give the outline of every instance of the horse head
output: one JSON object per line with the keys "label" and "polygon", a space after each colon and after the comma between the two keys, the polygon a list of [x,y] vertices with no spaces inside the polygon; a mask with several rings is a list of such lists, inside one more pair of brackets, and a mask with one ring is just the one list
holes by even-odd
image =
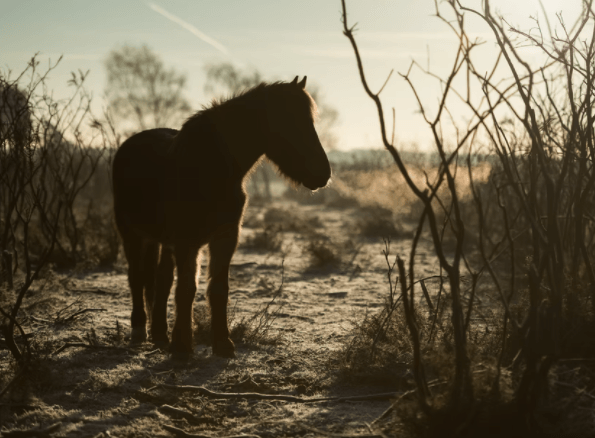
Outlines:
{"label": "horse head", "polygon": [[327,157],[316,132],[314,124],[317,114],[317,108],[315,102],[305,88],[306,82],[306,76],[299,83],[297,76],[291,83],[282,83],[268,92],[267,100],[268,141],[266,147],[266,156],[277,165],[282,173],[295,182],[303,185],[309,189],[314,190],[325,187],[331,178],[331,168]]}

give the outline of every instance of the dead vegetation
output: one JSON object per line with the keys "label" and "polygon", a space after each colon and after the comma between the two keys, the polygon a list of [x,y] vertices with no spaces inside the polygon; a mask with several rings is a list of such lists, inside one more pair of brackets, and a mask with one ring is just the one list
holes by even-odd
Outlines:
{"label": "dead vegetation", "polygon": [[310,268],[321,268],[337,266],[340,262],[341,258],[340,250],[334,242],[327,236],[314,233],[309,236],[309,240],[304,249],[304,254],[310,259]]}
{"label": "dead vegetation", "polygon": [[[591,114],[594,36],[590,28],[595,18],[590,2],[584,2],[583,15],[570,30],[560,18],[564,37],[554,36],[549,21],[545,30],[537,21],[538,37],[509,25],[502,17],[495,16],[487,0],[479,11],[453,1],[443,8],[436,3],[436,14],[460,40],[452,70],[444,79],[413,61],[407,72],[400,74],[416,96],[421,114],[433,136],[438,165],[436,174],[421,181],[388,137],[380,94],[372,92],[368,84],[352,27],[348,26],[346,6],[342,0],[344,33],[354,49],[362,85],[378,110],[382,139],[410,193],[422,203],[410,250],[398,253],[390,272],[397,265],[400,296],[411,353],[410,367],[416,390],[409,403],[393,404],[398,419],[392,426],[415,436],[541,435],[547,430],[563,431],[570,423],[570,409],[552,423],[546,416],[554,402],[550,395],[551,379],[564,380],[554,367],[559,361],[578,355],[592,356],[592,340],[586,336],[595,321],[591,292],[594,282],[592,262],[592,223],[585,218],[590,217],[593,173]],[[424,230],[428,230],[440,267],[440,289],[448,303],[447,317],[437,345],[416,302],[416,251]],[[468,37],[464,16],[479,17],[494,36],[500,51],[489,73],[477,70],[473,58],[481,43]],[[414,80],[417,73],[436,79],[442,87],[437,108],[424,104]],[[523,43],[542,49],[546,64],[534,68],[523,60]],[[477,174],[476,151],[482,147],[492,151],[486,179]],[[426,298],[430,319],[439,319],[422,281],[420,287]],[[458,125],[450,114],[456,105],[459,115],[468,114],[466,125]],[[586,422],[573,429],[585,437],[593,433],[592,425]],[[493,310],[487,313],[479,301],[492,296]],[[437,369],[445,384],[440,388],[431,388]],[[374,339],[382,334],[381,325],[372,320]],[[444,134],[447,124],[457,136],[448,140]],[[390,314],[393,307],[387,305],[383,313]],[[580,397],[566,402],[580,404]]]}
{"label": "dead vegetation", "polygon": [[[19,321],[19,311],[26,295],[35,281],[48,274],[49,265],[75,267],[79,262],[114,263],[119,249],[115,232],[103,224],[111,222],[108,211],[98,210],[96,202],[109,198],[107,170],[111,146],[109,133],[90,114],[90,98],[84,87],[86,73],[73,74],[70,83],[74,89],[72,99],[63,104],[56,102],[45,92],[45,80],[57,64],[51,65],[45,73],[38,70],[38,62],[34,57],[24,71],[15,78],[0,73],[0,118],[2,125],[0,132],[0,265],[0,312],[2,316],[1,330],[7,347],[17,362],[26,363],[31,353],[30,345]],[[94,129],[86,139],[79,128],[82,123],[93,123]],[[19,345],[14,338],[15,328],[20,332],[23,343]],[[85,232],[91,224],[95,226],[92,231]],[[25,88],[19,88],[28,76]],[[95,197],[93,191],[100,192]],[[105,174],[98,172],[99,167]]]}

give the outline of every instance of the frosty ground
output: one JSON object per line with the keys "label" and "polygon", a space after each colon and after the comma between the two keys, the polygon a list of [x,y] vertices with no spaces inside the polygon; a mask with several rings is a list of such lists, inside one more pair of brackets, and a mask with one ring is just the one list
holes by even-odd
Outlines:
{"label": "frosty ground", "polygon": [[[414,387],[405,358],[383,374],[346,367],[343,357],[350,344],[355,327],[368,315],[383,308],[389,289],[383,239],[379,236],[364,237],[360,231],[365,218],[357,208],[330,208],[320,205],[302,205],[288,200],[250,206],[239,248],[233,260],[230,276],[230,325],[236,338],[237,355],[233,360],[214,357],[208,344],[206,317],[205,283],[201,277],[195,304],[196,342],[194,358],[187,362],[176,362],[149,343],[132,347],[128,342],[131,305],[124,260],[115,269],[49,273],[26,297],[24,326],[39,353],[38,368],[12,386],[0,406],[0,421],[4,430],[29,430],[61,423],[56,429],[57,436],[172,436],[170,426],[194,434],[221,436],[248,434],[263,436],[319,436],[330,433],[366,435],[375,434],[391,416],[381,417],[398,395]],[[423,239],[417,253],[416,277],[429,277],[439,272],[429,241]],[[412,231],[405,226],[392,238],[391,253],[407,256]],[[315,398],[364,396],[386,394],[362,400],[352,399],[306,402]],[[206,388],[214,393],[175,389],[168,385],[188,385]],[[4,350],[2,360],[3,373],[9,374],[15,369]],[[297,396],[301,401],[276,400],[269,395]],[[208,262],[208,254],[203,254],[201,262],[203,273]],[[246,393],[246,397],[227,398],[226,394]],[[170,297],[170,318],[173,313],[173,292]],[[266,395],[257,399],[253,392]]]}

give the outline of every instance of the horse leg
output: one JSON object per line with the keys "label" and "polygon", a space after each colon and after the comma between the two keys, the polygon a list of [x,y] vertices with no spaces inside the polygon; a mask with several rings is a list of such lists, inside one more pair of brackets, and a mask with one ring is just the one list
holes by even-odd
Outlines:
{"label": "horse leg", "polygon": [[151,321],[151,334],[153,343],[160,347],[164,347],[169,344],[167,320],[167,303],[174,278],[174,260],[173,251],[169,248],[162,246],[160,260],[157,269],[155,298]]}
{"label": "horse leg", "polygon": [[155,296],[156,276],[157,265],[159,258],[159,244],[153,243],[147,243],[144,250],[142,271],[144,290],[144,296],[145,310],[150,322],[153,309],[154,300]]}
{"label": "horse leg", "polygon": [[145,244],[143,239],[131,233],[126,234],[122,233],[125,253],[128,263],[128,278],[132,296],[131,331],[131,343],[140,343],[146,341],[147,336],[146,331],[146,317],[143,294],[144,285],[143,276],[143,256]]}
{"label": "horse leg", "polygon": [[238,232],[236,228],[233,232],[215,237],[209,244],[210,257],[209,266],[207,294],[211,310],[211,325],[213,336],[213,354],[224,357],[235,357],[235,347],[229,336],[229,331],[227,317],[227,310],[229,286],[228,282],[231,259],[237,247],[238,239]]}
{"label": "horse leg", "polygon": [[174,252],[178,277],[175,295],[175,304],[176,312],[170,348],[172,355],[175,359],[185,359],[189,358],[193,350],[192,327],[193,303],[197,287],[196,281],[199,265],[197,260],[199,248],[185,247],[176,246]]}

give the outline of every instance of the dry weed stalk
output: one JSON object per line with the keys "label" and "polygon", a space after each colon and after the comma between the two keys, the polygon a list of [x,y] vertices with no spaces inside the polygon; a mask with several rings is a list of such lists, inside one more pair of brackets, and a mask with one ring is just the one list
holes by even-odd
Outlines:
{"label": "dry weed stalk", "polygon": [[[425,188],[418,187],[411,177],[397,150],[387,136],[382,103],[379,96],[384,86],[376,93],[372,92],[368,85],[357,45],[353,33],[355,27],[348,27],[345,1],[342,0],[344,34],[350,41],[356,57],[361,81],[366,92],[376,105],[378,113],[383,144],[390,153],[410,189],[424,204],[423,222],[427,219],[436,252],[441,266],[446,272],[449,279],[450,291],[452,299],[452,324],[454,331],[456,354],[456,368],[452,394],[453,405],[464,407],[472,403],[473,393],[469,359],[466,347],[467,340],[465,331],[460,289],[460,268],[464,230],[451,164],[456,157],[459,150],[473,133],[479,124],[460,140],[455,152],[447,156],[439,125],[451,83],[463,65],[462,48],[460,48],[453,70],[448,79],[435,120],[429,120],[426,116],[424,108],[420,101],[420,110],[432,130],[438,152],[441,158],[441,166],[437,181]],[[440,229],[432,202],[437,191],[445,180],[450,191],[452,208],[447,216],[456,237],[456,245],[454,257],[449,261],[443,248]],[[409,71],[404,77],[410,84]],[[405,313],[411,309],[405,305]],[[420,349],[420,345],[415,345],[414,349]],[[413,284],[410,293],[414,294]],[[424,378],[415,379],[421,382]],[[419,387],[421,393],[426,393]],[[413,267],[412,260],[409,267]],[[425,382],[422,386],[428,386]]]}

